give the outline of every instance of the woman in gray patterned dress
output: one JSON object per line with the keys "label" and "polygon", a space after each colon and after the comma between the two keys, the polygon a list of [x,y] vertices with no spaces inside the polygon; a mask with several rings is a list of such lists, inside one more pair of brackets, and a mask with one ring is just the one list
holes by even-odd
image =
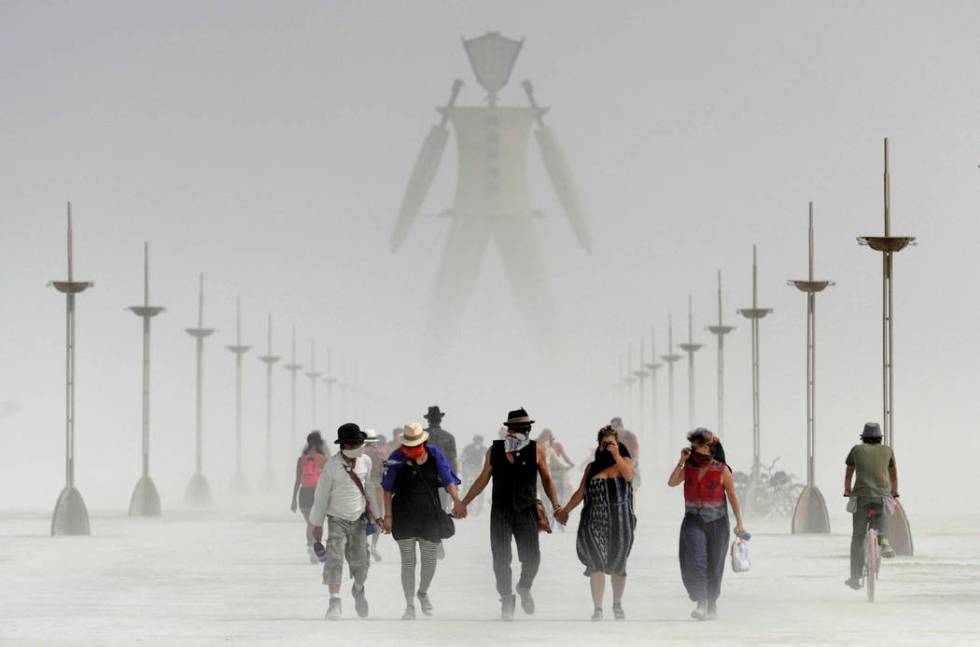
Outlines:
{"label": "woman in gray patterned dress", "polygon": [[584,574],[589,577],[594,606],[593,621],[603,620],[603,601],[606,574],[611,577],[613,593],[613,612],[617,621],[626,618],[622,606],[622,598],[626,582],[626,562],[633,543],[636,520],[634,512],[632,483],[635,473],[628,449],[619,442],[617,431],[608,425],[598,432],[595,459],[586,468],[581,483],[564,508],[556,513],[556,519],[565,524],[570,513],[584,499],[576,543],[579,558],[586,568]]}

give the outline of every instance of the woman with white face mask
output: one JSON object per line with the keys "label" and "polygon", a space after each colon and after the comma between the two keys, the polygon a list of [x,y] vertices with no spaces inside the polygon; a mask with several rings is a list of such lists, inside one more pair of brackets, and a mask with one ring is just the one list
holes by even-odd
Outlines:
{"label": "woman with white face mask", "polygon": [[355,423],[346,423],[339,428],[336,443],[342,450],[330,458],[325,465],[316,489],[309,521],[314,525],[313,536],[319,543],[323,534],[324,518],[327,522],[326,559],[323,578],[330,591],[330,600],[326,618],[334,621],[341,617],[340,587],[343,573],[343,563],[346,558],[354,583],[352,591],[358,617],[368,617],[368,606],[364,586],[369,565],[367,546],[367,532],[369,521],[383,528],[382,508],[377,500],[377,486],[372,476],[372,460],[363,452],[365,435]]}

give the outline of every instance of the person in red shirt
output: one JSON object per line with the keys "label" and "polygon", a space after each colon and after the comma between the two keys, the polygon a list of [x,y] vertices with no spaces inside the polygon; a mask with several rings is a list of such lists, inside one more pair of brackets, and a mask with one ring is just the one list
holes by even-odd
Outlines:
{"label": "person in red shirt", "polygon": [[313,431],[307,437],[307,443],[296,463],[295,478],[290,509],[295,513],[298,508],[306,522],[306,535],[307,549],[311,563],[315,564],[320,563],[313,550],[313,527],[309,521],[310,511],[313,506],[314,494],[321,473],[329,453],[319,431]]}
{"label": "person in red shirt", "polygon": [[700,428],[688,433],[689,446],[682,449],[679,462],[669,476],[668,484],[671,488],[684,483],[685,515],[680,529],[679,556],[682,580],[691,600],[697,603],[690,616],[697,620],[711,620],[717,617],[717,605],[730,537],[728,510],[729,501],[736,518],[736,536],[746,535],[731,471],[721,462],[712,457],[713,434]]}

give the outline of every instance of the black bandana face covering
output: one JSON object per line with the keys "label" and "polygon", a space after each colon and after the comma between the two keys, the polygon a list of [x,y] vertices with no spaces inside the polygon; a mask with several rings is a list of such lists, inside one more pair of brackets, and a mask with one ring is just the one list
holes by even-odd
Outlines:
{"label": "black bandana face covering", "polygon": [[695,467],[700,468],[706,466],[712,459],[711,455],[705,454],[701,454],[693,450],[689,458],[689,462]]}
{"label": "black bandana face covering", "polygon": [[[589,473],[589,479],[595,475],[612,466],[616,463],[615,459],[612,454],[608,449],[604,449],[600,443],[595,453],[594,458],[594,462]],[[621,456],[625,458],[631,458],[631,454],[625,445],[617,442]]]}

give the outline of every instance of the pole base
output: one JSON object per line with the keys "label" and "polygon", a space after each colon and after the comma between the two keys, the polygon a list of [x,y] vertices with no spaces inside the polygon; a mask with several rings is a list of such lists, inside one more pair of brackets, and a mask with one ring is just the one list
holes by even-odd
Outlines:
{"label": "pole base", "polygon": [[830,534],[830,528],[829,517],[824,497],[816,486],[806,486],[801,493],[796,505],[792,521],[791,530],[792,534]]}
{"label": "pole base", "polygon": [[52,519],[51,536],[72,535],[90,535],[90,527],[87,509],[80,492],[74,487],[65,487],[59,495]]}
{"label": "pole base", "polygon": [[914,552],[913,547],[913,541],[908,518],[900,502],[896,501],[897,506],[894,513],[886,517],[886,536],[896,554],[900,556],[913,556]]}
{"label": "pole base", "polygon": [[232,497],[239,498],[249,494],[249,487],[245,475],[241,472],[236,472],[233,476],[230,485],[230,492]]}
{"label": "pole base", "polygon": [[161,507],[160,498],[156,487],[152,479],[148,475],[140,478],[134,489],[131,499],[129,510],[129,516],[161,516]]}
{"label": "pole base", "polygon": [[203,508],[212,506],[212,495],[209,483],[206,478],[202,473],[198,472],[193,475],[185,491],[184,502],[186,506],[191,507]]}

